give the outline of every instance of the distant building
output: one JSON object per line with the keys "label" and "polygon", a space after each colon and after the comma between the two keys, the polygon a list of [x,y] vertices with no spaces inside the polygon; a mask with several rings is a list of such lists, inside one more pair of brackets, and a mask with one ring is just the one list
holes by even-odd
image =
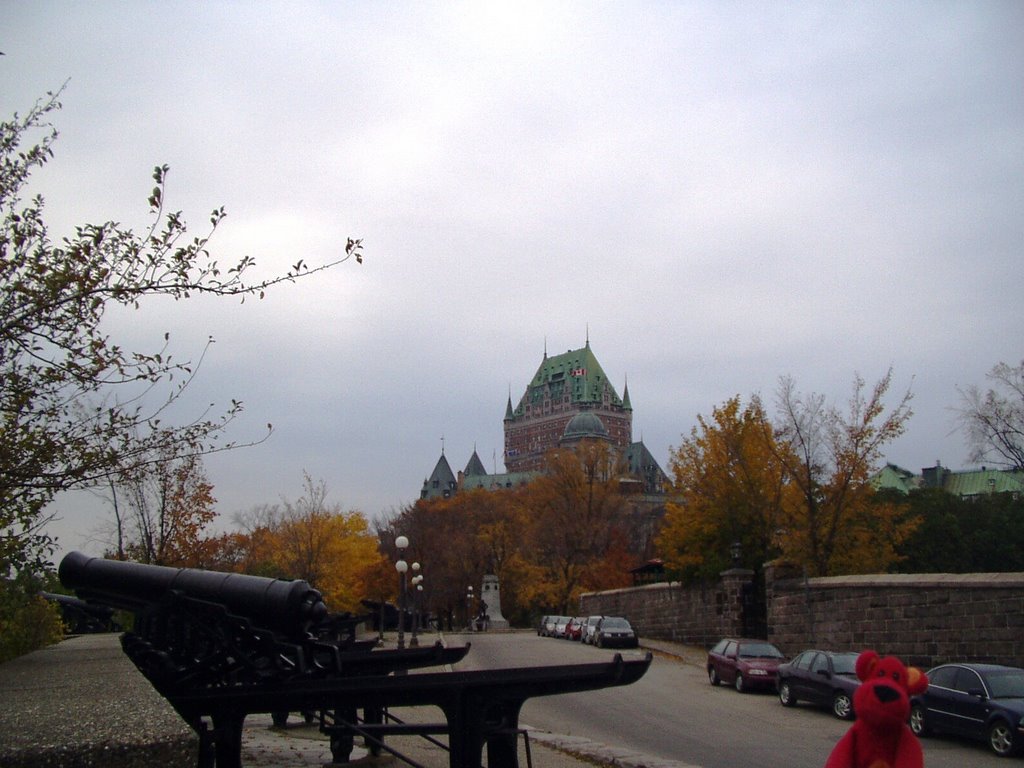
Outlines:
{"label": "distant building", "polygon": [[563,444],[574,444],[586,437],[603,438],[622,453],[632,442],[632,409],[626,384],[620,397],[604,372],[592,351],[588,341],[584,347],[551,357],[545,351],[544,358],[515,408],[509,396],[504,419],[504,463],[509,472],[537,471],[543,468],[546,452]]}
{"label": "distant building", "polygon": [[888,464],[871,479],[873,484],[877,490],[893,490],[903,493],[922,488],[938,488],[962,498],[975,498],[994,493],[1011,493],[1017,496],[1024,494],[1024,473],[1013,470],[990,469],[986,467],[977,470],[955,471],[948,469],[937,462],[935,466],[922,469],[919,475],[893,464]]}
{"label": "distant building", "polygon": [[[458,486],[456,478],[452,471],[442,448],[442,452],[431,475],[425,479],[419,498],[425,499],[448,498],[456,492]],[[473,456],[480,462],[475,452]]]}
{"label": "distant building", "polygon": [[634,497],[635,512],[645,518],[661,518],[667,477],[654,457],[642,441],[634,442],[632,438],[632,411],[627,384],[620,398],[592,351],[588,340],[583,348],[551,357],[546,353],[515,408],[509,395],[504,420],[504,453],[505,473],[488,474],[475,449],[464,469],[456,474],[451,468],[443,449],[432,473],[424,480],[420,499],[449,498],[460,490],[479,488],[488,490],[511,489],[527,483],[543,470],[546,453],[555,448],[573,448],[585,439],[605,441],[625,463],[626,473],[619,479],[623,491]]}
{"label": "distant building", "polygon": [[527,483],[539,473],[535,472],[500,473],[488,474],[475,449],[465,468],[456,475],[452,470],[442,448],[442,453],[429,477],[425,479],[419,498],[426,500],[442,498],[449,498],[458,491],[476,489],[493,490],[510,489]]}

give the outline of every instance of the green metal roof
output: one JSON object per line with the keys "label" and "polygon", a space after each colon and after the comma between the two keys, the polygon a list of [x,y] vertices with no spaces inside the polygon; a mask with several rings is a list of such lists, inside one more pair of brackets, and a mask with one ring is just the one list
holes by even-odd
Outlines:
{"label": "green metal roof", "polygon": [[953,471],[941,466],[926,469],[922,474],[918,475],[896,465],[888,464],[872,478],[872,485],[879,490],[896,490],[906,494],[915,488],[930,487],[940,487],[948,493],[962,497],[978,496],[990,493],[1024,493],[1024,473],[1013,471],[983,468],[979,470]]}
{"label": "green metal roof", "polygon": [[482,476],[486,476],[487,472],[475,449],[464,471],[464,477]]}
{"label": "green metal roof", "polygon": [[463,490],[479,489],[492,490],[501,488],[506,489],[514,488],[527,483],[540,476],[540,472],[514,472],[512,473],[501,473],[489,475],[477,475],[464,477],[463,484]]}
{"label": "green metal roof", "polygon": [[989,493],[1024,493],[1024,474],[998,470],[984,470],[957,472],[950,473],[946,479],[943,487],[948,492],[962,497],[983,495]]}
{"label": "green metal roof", "polygon": [[625,405],[609,380],[591,349],[588,342],[583,348],[550,357],[546,356],[541,363],[514,412],[516,416],[523,415],[527,402],[539,402],[543,399],[545,387],[550,387],[553,397],[559,397],[567,391],[573,404],[601,403],[605,386],[609,388],[612,404],[620,406]]}
{"label": "green metal roof", "polygon": [[920,480],[910,471],[893,464],[888,464],[871,479],[873,487],[877,490],[895,490],[906,494],[920,485]]}

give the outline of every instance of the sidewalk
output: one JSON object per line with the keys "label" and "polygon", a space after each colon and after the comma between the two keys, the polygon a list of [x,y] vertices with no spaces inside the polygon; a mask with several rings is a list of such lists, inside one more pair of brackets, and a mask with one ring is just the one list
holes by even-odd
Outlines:
{"label": "sidewalk", "polygon": [[[153,765],[186,768],[195,767],[198,738],[135,668],[121,650],[116,634],[80,636],[0,665],[0,739],[0,765],[25,768],[60,765],[98,765],[137,768]],[[248,716],[243,736],[243,766],[258,768],[311,768],[331,763],[329,743],[315,725],[307,726],[294,715],[286,729],[272,729],[270,716]],[[524,738],[519,739],[519,768],[593,768],[594,764],[628,768],[696,768],[691,765],[664,761],[576,737],[530,730],[528,756]],[[448,754],[444,749],[416,736],[391,736],[385,743],[424,768],[448,768]],[[703,666],[705,655],[702,650],[656,641],[643,642],[641,647],[683,663]],[[430,708],[399,708],[394,712],[410,722],[437,719],[439,713]],[[405,764],[394,757],[364,759],[362,765],[405,768]],[[352,756],[356,768],[367,753],[358,747]]]}

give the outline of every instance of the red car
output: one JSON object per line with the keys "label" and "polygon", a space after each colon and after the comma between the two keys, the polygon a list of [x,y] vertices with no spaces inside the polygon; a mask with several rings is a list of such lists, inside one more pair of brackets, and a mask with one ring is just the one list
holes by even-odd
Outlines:
{"label": "red car", "polygon": [[582,630],[582,623],[586,620],[579,617],[574,617],[566,626],[565,638],[570,640],[577,641],[581,640]]}
{"label": "red car", "polygon": [[708,652],[707,669],[710,683],[716,686],[721,683],[732,684],[738,692],[743,692],[754,689],[764,689],[775,690],[779,665],[787,659],[774,645],[763,640],[737,638],[724,638]]}

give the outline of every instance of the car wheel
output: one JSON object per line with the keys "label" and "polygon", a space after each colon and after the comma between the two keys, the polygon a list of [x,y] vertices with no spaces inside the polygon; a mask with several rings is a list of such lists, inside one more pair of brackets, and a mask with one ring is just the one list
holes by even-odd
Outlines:
{"label": "car wheel", "polygon": [[742,693],[745,691],[745,682],[742,674],[737,673],[734,683],[735,691]]}
{"label": "car wheel", "polygon": [[721,681],[716,669],[713,667],[709,667],[708,672],[709,681],[712,686],[718,686]]}
{"label": "car wheel", "polygon": [[780,681],[778,692],[781,704],[788,707],[792,707],[797,704],[797,700],[792,691],[789,681]]}
{"label": "car wheel", "polygon": [[852,701],[849,694],[840,690],[834,694],[832,701],[832,710],[834,715],[841,720],[848,720],[852,718],[853,712],[853,708]]}
{"label": "car wheel", "polygon": [[599,649],[604,647],[603,641],[601,636],[596,637],[596,645]]}
{"label": "car wheel", "polygon": [[912,732],[919,737],[928,735],[930,732],[930,728],[927,722],[925,710],[922,704],[917,703],[912,706],[909,719]]}
{"label": "car wheel", "polygon": [[997,720],[989,727],[989,744],[994,753],[1002,757],[1013,755],[1017,752],[1017,747],[1014,730],[1006,720]]}

